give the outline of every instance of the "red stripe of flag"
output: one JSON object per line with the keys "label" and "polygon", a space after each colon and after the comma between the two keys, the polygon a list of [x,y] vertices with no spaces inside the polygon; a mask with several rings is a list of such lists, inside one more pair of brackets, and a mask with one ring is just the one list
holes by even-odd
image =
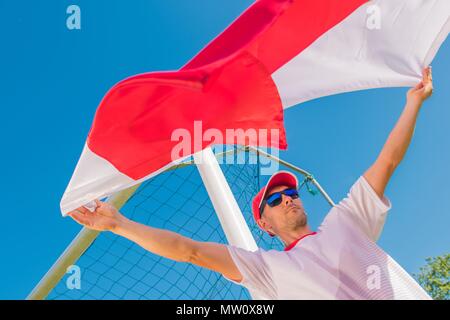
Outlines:
{"label": "red stripe of flag", "polygon": [[[283,110],[277,89],[271,78],[272,72],[301,52],[324,33],[366,2],[361,0],[329,0],[325,1],[303,0],[262,0],[257,2],[183,68],[179,71],[141,74],[122,81],[110,90],[99,105],[87,142],[91,151],[108,161],[121,172],[136,180],[144,177],[175,160],[171,156],[171,150],[178,142],[171,141],[171,133],[178,128],[186,128],[194,136],[193,124],[197,119],[202,121],[204,130],[215,127],[225,136],[225,129],[276,129],[280,131],[279,146],[282,150],[287,147],[283,123]],[[268,146],[270,138],[264,141],[246,141],[248,145]],[[212,143],[207,141],[201,145],[202,150]],[[193,152],[200,151],[193,145]]]}

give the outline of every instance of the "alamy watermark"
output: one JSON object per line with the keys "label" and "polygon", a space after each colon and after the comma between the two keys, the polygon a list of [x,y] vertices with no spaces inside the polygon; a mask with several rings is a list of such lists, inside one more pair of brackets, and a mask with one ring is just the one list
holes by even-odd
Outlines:
{"label": "alamy watermark", "polygon": [[72,290],[76,289],[79,290],[81,289],[81,270],[79,266],[75,265],[71,265],[66,269],[66,273],[71,275],[69,275],[66,280],[66,285],[67,289]]}
{"label": "alamy watermark", "polygon": [[66,12],[69,15],[66,20],[66,27],[70,30],[80,30],[81,28],[81,10],[79,6],[77,5],[71,5],[67,7]]}
{"label": "alamy watermark", "polygon": [[375,265],[371,265],[367,267],[366,272],[368,276],[366,281],[366,285],[369,290],[377,290],[381,288],[381,270],[379,266]]}
{"label": "alamy watermark", "polygon": [[366,12],[368,16],[366,22],[366,27],[370,30],[377,30],[381,29],[381,8],[377,5],[374,4],[367,7]]}
{"label": "alamy watermark", "polygon": [[[273,156],[278,157],[279,151],[279,144],[280,134],[279,129],[270,129],[262,128],[258,129],[250,128],[246,129],[238,128],[233,128],[222,130],[215,128],[209,128],[203,131],[203,122],[199,120],[193,122],[193,132],[183,128],[176,129],[172,132],[171,141],[178,142],[171,150],[171,160],[175,161],[181,158],[184,158],[192,154],[200,152],[205,144],[209,144],[214,145],[215,154],[224,152],[225,145],[241,145],[264,146],[259,148]],[[262,175],[271,175],[278,170],[279,166],[278,162],[269,159],[265,157],[246,157],[244,151],[236,154],[230,153],[223,157],[217,159],[220,164],[224,163],[229,164],[255,164],[259,161]],[[203,163],[202,153],[199,153],[195,159],[196,163]]]}

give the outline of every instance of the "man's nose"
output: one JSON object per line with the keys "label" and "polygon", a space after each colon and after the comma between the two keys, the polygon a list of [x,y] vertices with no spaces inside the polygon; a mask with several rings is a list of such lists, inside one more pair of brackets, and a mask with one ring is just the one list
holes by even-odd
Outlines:
{"label": "man's nose", "polygon": [[292,203],[293,201],[293,199],[289,196],[283,194],[284,200],[283,200],[286,206],[287,205],[288,205]]}

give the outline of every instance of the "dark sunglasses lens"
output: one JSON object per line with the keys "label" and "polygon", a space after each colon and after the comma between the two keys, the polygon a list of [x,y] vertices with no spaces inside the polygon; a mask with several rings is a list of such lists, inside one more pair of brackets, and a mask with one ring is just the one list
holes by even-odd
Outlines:
{"label": "dark sunglasses lens", "polygon": [[276,206],[280,204],[282,200],[281,194],[280,193],[276,193],[272,195],[267,199],[267,204],[272,207]]}
{"label": "dark sunglasses lens", "polygon": [[284,191],[284,194],[292,198],[293,199],[295,199],[299,197],[298,191],[295,189],[288,189]]}

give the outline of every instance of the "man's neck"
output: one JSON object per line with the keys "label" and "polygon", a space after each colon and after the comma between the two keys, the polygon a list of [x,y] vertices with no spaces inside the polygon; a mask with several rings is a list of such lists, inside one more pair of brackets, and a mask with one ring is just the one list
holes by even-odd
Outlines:
{"label": "man's neck", "polygon": [[295,230],[289,231],[283,234],[280,234],[279,237],[281,238],[285,245],[285,247],[289,247],[292,243],[305,236],[312,233],[312,231],[308,225],[304,226]]}

